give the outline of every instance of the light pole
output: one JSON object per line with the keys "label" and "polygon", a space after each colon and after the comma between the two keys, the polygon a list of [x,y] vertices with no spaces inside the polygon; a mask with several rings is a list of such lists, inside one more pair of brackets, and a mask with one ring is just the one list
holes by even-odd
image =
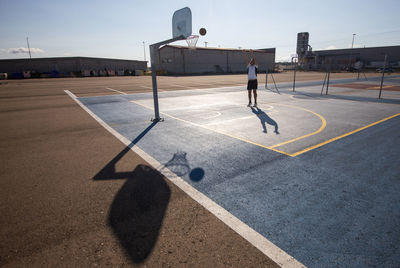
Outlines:
{"label": "light pole", "polygon": [[355,35],[357,34],[353,33],[352,42],[350,55],[349,60],[348,71],[352,70],[351,69],[351,64],[353,53],[352,49],[353,49]]}
{"label": "light pole", "polygon": [[144,55],[144,61],[146,61],[145,47],[145,41],[143,41]]}
{"label": "light pole", "polygon": [[[297,64],[298,60],[297,55],[293,57],[292,55],[292,63],[294,63],[294,71],[293,86],[293,93],[295,90],[295,86],[296,76]],[[297,58],[297,62],[296,60]]]}
{"label": "light pole", "polygon": [[355,35],[357,34],[353,33],[352,44],[351,48],[353,49],[354,41]]}

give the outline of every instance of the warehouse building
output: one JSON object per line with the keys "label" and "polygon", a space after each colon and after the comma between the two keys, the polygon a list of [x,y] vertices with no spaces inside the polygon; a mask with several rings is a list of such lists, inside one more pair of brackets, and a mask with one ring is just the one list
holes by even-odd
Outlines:
{"label": "warehouse building", "polygon": [[313,51],[309,43],[309,32],[303,32],[298,34],[297,39],[297,53],[300,67],[305,70],[324,70],[328,69],[335,70],[352,70],[360,67],[364,69],[371,69],[375,70],[383,67],[386,57],[386,66],[393,68],[400,68],[400,46],[371,47],[342,49],[324,50]]}
{"label": "warehouse building", "polygon": [[[214,48],[198,47],[195,49],[190,49],[186,46],[166,45],[159,49],[158,57],[155,60],[158,72],[170,75],[182,75],[205,74],[219,74],[242,73],[246,72],[244,53],[242,49],[226,49]],[[274,70],[275,60],[275,48],[271,48],[267,49],[258,49],[253,51],[258,63],[259,69],[258,67],[259,72],[266,72],[266,70]]]}
{"label": "warehouse building", "polygon": [[386,57],[386,66],[393,68],[399,68],[400,60],[400,46],[389,46],[385,47],[376,47],[360,48],[346,49],[326,50],[314,51],[311,57],[309,56],[305,57],[304,66],[307,69],[321,69],[329,67],[333,70],[353,70],[357,65],[363,66],[364,69],[373,69],[382,68]]}
{"label": "warehouse building", "polygon": [[82,57],[59,57],[55,58],[45,58],[23,59],[12,59],[0,60],[0,73],[7,73],[8,78],[51,77],[98,76],[131,75],[136,75],[146,70],[147,68],[147,62],[145,61],[99,58]]}

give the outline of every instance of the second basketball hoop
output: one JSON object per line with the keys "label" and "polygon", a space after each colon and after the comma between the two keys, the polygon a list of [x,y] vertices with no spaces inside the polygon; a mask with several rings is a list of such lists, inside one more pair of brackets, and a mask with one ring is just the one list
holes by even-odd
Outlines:
{"label": "second basketball hoop", "polygon": [[196,49],[196,45],[199,38],[199,36],[197,35],[191,35],[187,37],[186,40],[189,49],[194,49],[192,50]]}

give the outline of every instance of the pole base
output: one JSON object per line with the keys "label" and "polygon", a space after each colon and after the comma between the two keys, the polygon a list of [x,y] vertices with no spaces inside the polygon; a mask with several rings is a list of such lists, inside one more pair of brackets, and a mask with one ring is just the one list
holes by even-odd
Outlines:
{"label": "pole base", "polygon": [[151,121],[154,122],[164,122],[164,118],[151,118]]}

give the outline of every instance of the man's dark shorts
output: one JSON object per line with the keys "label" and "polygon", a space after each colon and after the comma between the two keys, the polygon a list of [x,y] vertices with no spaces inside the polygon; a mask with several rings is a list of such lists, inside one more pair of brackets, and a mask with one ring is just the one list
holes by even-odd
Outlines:
{"label": "man's dark shorts", "polygon": [[257,79],[253,79],[255,80],[248,80],[247,89],[248,90],[256,89],[258,88],[258,84]]}

